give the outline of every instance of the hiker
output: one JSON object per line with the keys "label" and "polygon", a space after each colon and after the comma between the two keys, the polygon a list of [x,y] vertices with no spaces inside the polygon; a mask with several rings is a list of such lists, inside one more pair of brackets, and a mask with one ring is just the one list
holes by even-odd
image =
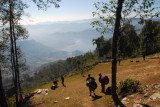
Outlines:
{"label": "hiker", "polygon": [[102,80],[102,76],[100,72],[99,77],[99,81],[101,84],[101,92],[104,93],[105,93],[105,85],[103,81]]}
{"label": "hiker", "polygon": [[104,93],[105,93],[105,85],[109,83],[109,79],[108,76],[104,75],[102,76],[100,72],[99,75],[99,81],[101,84],[101,92]]}
{"label": "hiker", "polygon": [[89,75],[91,74],[88,74],[88,78],[86,80],[86,84],[89,88],[90,93],[90,97],[93,91],[94,97],[97,96],[95,94],[95,90],[97,87],[97,83],[96,83],[94,78]]}
{"label": "hiker", "polygon": [[65,77],[61,76],[62,85],[65,86],[64,83],[64,78]]}

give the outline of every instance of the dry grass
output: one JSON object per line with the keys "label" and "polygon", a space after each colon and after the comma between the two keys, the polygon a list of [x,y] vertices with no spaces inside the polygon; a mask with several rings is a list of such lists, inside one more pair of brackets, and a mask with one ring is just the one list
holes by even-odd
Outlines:
{"label": "dry grass", "polygon": [[[32,101],[31,105],[35,107],[112,107],[113,103],[112,99],[110,95],[105,95],[102,93],[100,93],[101,88],[98,79],[98,74],[100,73],[109,75],[110,81],[109,85],[106,86],[110,86],[111,84],[111,63],[101,63],[94,67],[93,69],[86,73],[84,73],[85,77],[80,76],[82,75],[77,75],[70,77],[65,78],[65,83],[66,87],[63,87],[60,82],[59,80],[59,87],[55,90],[51,90],[52,83],[47,84],[39,88],[48,88],[49,90],[49,94],[47,95],[42,94],[36,95],[29,100]],[[118,85],[120,81],[125,79],[128,78],[136,79],[140,81],[142,85],[145,85],[151,83],[160,82],[160,78],[159,80],[160,74],[160,66],[159,59],[146,59],[146,61],[143,61],[142,58],[135,58],[137,59],[133,59],[121,61],[121,65],[116,69],[118,69],[117,76],[117,83]],[[99,97],[99,98],[94,100],[93,98],[89,96],[89,91],[87,86],[86,88],[86,80],[87,76],[89,73],[95,78],[98,85],[98,87],[95,92]],[[66,97],[70,97],[70,101],[65,99]],[[137,60],[141,61],[138,63],[135,61]],[[59,101],[57,103],[53,102],[55,101]],[[130,60],[134,60],[131,63]]]}

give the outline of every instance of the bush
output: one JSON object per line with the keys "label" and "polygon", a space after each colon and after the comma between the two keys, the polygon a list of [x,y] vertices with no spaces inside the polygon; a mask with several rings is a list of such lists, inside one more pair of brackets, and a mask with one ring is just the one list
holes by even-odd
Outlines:
{"label": "bush", "polygon": [[140,82],[138,80],[134,80],[129,78],[123,81],[120,81],[120,85],[118,89],[118,93],[123,97],[124,97],[130,94],[138,92],[140,89]]}

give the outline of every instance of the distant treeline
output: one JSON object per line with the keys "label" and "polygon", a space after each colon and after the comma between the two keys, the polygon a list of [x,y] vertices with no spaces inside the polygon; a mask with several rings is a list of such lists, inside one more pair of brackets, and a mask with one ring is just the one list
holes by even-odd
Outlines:
{"label": "distant treeline", "polygon": [[[47,66],[46,66],[38,71],[34,76],[30,77],[29,75],[25,75],[23,84],[23,88],[25,89],[29,89],[34,87],[41,83],[49,82],[60,77],[62,75],[73,75],[77,73],[81,73],[83,76],[83,72],[89,71],[95,65],[100,61],[111,61],[112,43],[112,38],[108,39],[106,39],[102,36],[96,39],[93,39],[93,45],[96,45],[96,50],[93,52],[88,52],[83,55],[78,56],[74,57],[68,58],[65,60],[58,61]],[[118,51],[117,58],[123,59],[126,58],[131,58],[141,56],[146,57],[144,56],[160,52],[160,21],[155,21],[149,20],[147,21],[146,21],[142,29],[139,29],[140,33],[138,35],[137,32],[134,26],[129,23],[125,23],[125,26],[121,28],[122,30],[119,40],[118,45]]]}

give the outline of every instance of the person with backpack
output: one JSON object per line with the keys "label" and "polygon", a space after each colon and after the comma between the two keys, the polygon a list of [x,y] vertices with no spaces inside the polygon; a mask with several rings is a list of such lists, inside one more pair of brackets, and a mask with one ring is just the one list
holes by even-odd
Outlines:
{"label": "person with backpack", "polygon": [[61,74],[61,78],[62,84],[65,88],[64,82],[64,78]]}
{"label": "person with backpack", "polygon": [[86,84],[89,88],[90,93],[90,97],[93,91],[94,97],[96,96],[95,91],[95,90],[97,87],[97,83],[96,83],[94,78],[89,75],[91,74],[88,74],[88,78],[86,80]]}
{"label": "person with backpack", "polygon": [[104,75],[102,76],[101,72],[100,74],[99,72],[99,81],[101,84],[101,92],[104,93],[105,93],[105,85],[109,83],[109,79],[108,76]]}
{"label": "person with backpack", "polygon": [[55,86],[56,88],[58,85],[58,80],[56,79],[54,79],[53,83]]}
{"label": "person with backpack", "polygon": [[52,84],[51,89],[55,90],[58,86],[58,80],[55,78],[53,81],[53,86]]}

